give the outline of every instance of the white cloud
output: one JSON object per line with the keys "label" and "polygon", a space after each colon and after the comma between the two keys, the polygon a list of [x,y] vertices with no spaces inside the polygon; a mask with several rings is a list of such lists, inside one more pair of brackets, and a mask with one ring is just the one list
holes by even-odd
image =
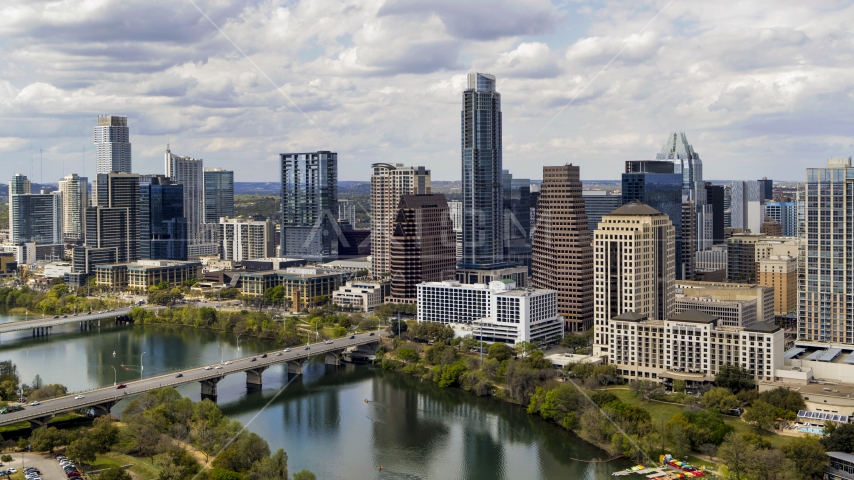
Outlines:
{"label": "white cloud", "polygon": [[[161,172],[161,154],[168,140],[179,153],[204,157],[207,163],[236,169],[238,181],[265,181],[275,176],[275,156],[282,151],[332,149],[339,152],[342,179],[365,179],[373,161],[400,161],[432,167],[436,180],[459,177],[459,120],[466,71],[474,69],[496,74],[503,104],[505,165],[521,177],[540,178],[542,165],[570,163],[581,165],[583,178],[618,178],[624,160],[652,157],[670,130],[684,130],[701,155],[708,178],[802,178],[804,166],[822,165],[826,156],[851,155],[850,125],[854,116],[854,73],[848,67],[854,58],[850,25],[854,6],[829,0],[813,2],[782,0],[772,8],[758,2],[674,2],[650,24],[666,0],[606,1],[604,5],[555,5],[545,0],[460,1],[370,0],[302,0],[202,1],[198,4],[251,59],[247,60],[188,3],[163,0],[87,0],[83,1],[9,0],[0,5],[0,38],[5,50],[0,66],[0,179],[9,177],[29,154],[30,144],[51,153],[47,161],[79,165],[83,146],[91,150],[91,131],[97,114],[113,113],[129,115],[136,171]],[[94,159],[89,155],[88,171],[94,170]]]}

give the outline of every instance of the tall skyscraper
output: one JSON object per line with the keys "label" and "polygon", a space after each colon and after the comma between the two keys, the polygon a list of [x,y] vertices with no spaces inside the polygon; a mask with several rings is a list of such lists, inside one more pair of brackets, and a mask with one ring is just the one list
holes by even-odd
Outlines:
{"label": "tall skyscraper", "polygon": [[530,179],[514,179],[509,170],[503,170],[502,178],[503,192],[504,259],[508,262],[531,267],[531,202],[530,191],[531,183]]}
{"label": "tall skyscraper", "polygon": [[62,232],[62,195],[58,192],[48,193],[44,191],[39,194],[14,194],[10,196],[10,215],[9,219],[10,231],[10,244],[17,245],[33,242],[41,244],[59,244],[63,243]]}
{"label": "tall skyscraper", "polygon": [[90,249],[114,249],[116,262],[123,263],[136,261],[139,257],[140,244],[139,227],[140,175],[124,173],[111,173],[97,175],[97,192],[93,192],[93,199],[97,202],[95,206],[86,208],[86,247]]}
{"label": "tall skyscraper", "polygon": [[674,162],[675,172],[680,174],[682,178],[682,195],[684,200],[692,201],[696,212],[694,240],[693,250],[698,251],[710,249],[713,243],[713,209],[708,203],[703,179],[702,162],[699,156],[688,142],[684,132],[671,132],[660,153],[656,155],[656,160],[670,160]]}
{"label": "tall skyscraper", "polygon": [[371,226],[372,275],[378,276],[390,273],[391,266],[390,259],[390,244],[400,200],[403,195],[431,194],[431,180],[430,171],[423,166],[415,167],[405,167],[401,164],[376,163],[372,165],[373,173],[371,179]]}
{"label": "tall skyscraper", "polygon": [[593,235],[603,217],[619,207],[623,204],[622,195],[609,192],[605,190],[585,190],[581,192],[584,202],[585,212],[588,219],[588,231],[590,232],[591,246]]}
{"label": "tall skyscraper", "polygon": [[183,185],[184,205],[184,216],[187,220],[188,228],[188,239],[191,244],[198,244],[203,242],[201,231],[205,211],[204,198],[204,175],[203,160],[186,156],[182,157],[171,153],[168,145],[165,155],[165,175],[177,184]]}
{"label": "tall skyscraper", "polygon": [[217,224],[222,217],[234,217],[235,213],[234,208],[234,172],[225,170],[217,167],[204,167],[203,171],[204,179],[204,223],[213,224]]}
{"label": "tall skyscraper", "polygon": [[740,228],[745,233],[748,229],[751,233],[758,234],[761,230],[761,225],[764,220],[764,202],[762,199],[763,195],[759,181],[733,181],[731,188],[731,228]]}
{"label": "tall skyscraper", "polygon": [[73,242],[85,239],[85,209],[89,205],[88,194],[88,177],[81,177],[76,174],[69,174],[58,182],[59,191],[62,196],[62,208],[63,240]]}
{"label": "tall skyscraper", "polygon": [[800,232],[802,244],[799,254],[800,271],[798,293],[798,338],[802,340],[850,344],[854,343],[854,326],[850,323],[854,312],[850,299],[854,293],[854,253],[851,248],[850,232],[854,226],[852,219],[854,212],[854,169],[849,158],[829,159],[824,168],[806,168],[806,181],[800,193],[800,223],[803,228]]}
{"label": "tall skyscraper", "polygon": [[596,264],[594,268],[594,320],[596,327],[594,339],[594,355],[608,355],[609,334],[606,328],[610,319],[627,312],[653,319],[667,320],[675,314],[675,230],[668,216],[649,206],[637,201],[632,201],[604,217],[594,235],[594,254]]}
{"label": "tall skyscraper", "polygon": [[675,249],[676,273],[677,279],[686,280],[685,275],[691,271],[690,265],[692,260],[683,258],[683,250],[682,206],[683,190],[682,175],[675,172],[675,163],[668,161],[640,161],[626,161],[626,171],[622,176],[622,203],[627,204],[636,200],[649,206],[668,216],[675,229]]}
{"label": "tall skyscraper", "polygon": [[494,75],[473,72],[468,74],[467,85],[462,97],[461,129],[463,213],[463,251],[462,266],[487,269],[504,264],[503,235],[502,138],[501,97],[496,90],[496,80]]}
{"label": "tall skyscraper", "polygon": [[695,207],[694,202],[690,200],[682,201],[682,212],[681,225],[682,231],[681,240],[681,264],[677,264],[678,271],[676,275],[677,279],[690,280],[694,280],[695,260],[695,248],[696,243],[694,237],[697,230],[695,223],[698,218]]}
{"label": "tall skyscraper", "polygon": [[281,170],[281,211],[282,215],[281,252],[283,256],[302,258],[313,261],[329,261],[337,259],[338,234],[340,230],[337,224],[337,153],[326,151],[319,151],[310,153],[290,153],[280,154]]}
{"label": "tall skyscraper", "polygon": [[553,289],[557,291],[557,313],[563,316],[568,331],[577,332],[589,329],[593,324],[594,297],[590,294],[593,287],[594,260],[580,178],[580,167],[571,165],[544,167],[532,248],[532,283],[535,288]]}
{"label": "tall skyscraper", "polygon": [[31,192],[31,184],[29,179],[24,174],[15,174],[12,178],[8,185],[9,204],[8,207],[9,228],[10,240],[16,236],[15,230],[16,226],[12,220],[14,214],[13,213],[11,198],[13,195],[30,194]]}
{"label": "tall skyscraper", "polygon": [[131,153],[131,144],[129,138],[129,130],[126,116],[117,116],[107,115],[98,117],[98,122],[94,129],[94,142],[96,146],[97,164],[97,173],[123,172],[128,173],[132,172]]}
{"label": "tall skyscraper", "polygon": [[712,241],[714,245],[724,243],[725,213],[726,209],[725,192],[725,186],[721,185],[713,185],[709,182],[706,182],[706,187],[707,203],[712,206],[713,219],[712,236]]}
{"label": "tall skyscraper", "polygon": [[183,214],[184,199],[183,192],[183,185],[176,184],[167,177],[158,175],[140,177],[139,225],[140,239],[140,259],[187,260],[188,228],[187,221]]}
{"label": "tall skyscraper", "polygon": [[426,194],[424,195],[404,195],[399,198],[398,210],[393,223],[393,233],[390,240],[391,280],[391,297],[396,300],[415,300],[417,296],[417,285],[423,282],[454,280],[456,267],[455,254],[455,235],[453,231],[447,203],[444,194]]}
{"label": "tall skyscraper", "polygon": [[773,194],[773,180],[763,177],[763,179],[756,181],[759,185],[760,196],[763,203],[770,201],[774,199]]}

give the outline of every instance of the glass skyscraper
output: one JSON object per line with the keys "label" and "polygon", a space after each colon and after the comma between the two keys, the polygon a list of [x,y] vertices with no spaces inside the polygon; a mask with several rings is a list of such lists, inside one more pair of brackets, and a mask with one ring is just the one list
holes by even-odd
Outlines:
{"label": "glass skyscraper", "polygon": [[302,258],[312,261],[327,261],[336,260],[338,255],[338,234],[340,230],[337,221],[337,152],[319,151],[310,153],[290,153],[280,154],[281,168],[281,255]]}
{"label": "glass skyscraper", "polygon": [[209,223],[218,224],[221,217],[233,218],[235,216],[234,209],[234,172],[225,170],[221,168],[213,168],[205,167],[203,172],[204,178],[204,222]]}
{"label": "glass skyscraper", "polygon": [[461,266],[472,268],[488,268],[504,264],[503,239],[502,137],[501,98],[495,87],[495,75],[474,72],[468,74],[466,89],[463,93],[461,119],[462,160],[463,248]]}
{"label": "glass skyscraper", "polygon": [[184,216],[184,206],[183,185],[174,183],[166,176],[145,176],[140,178],[139,224],[140,238],[140,258],[145,259],[187,260],[188,231],[187,220]]}

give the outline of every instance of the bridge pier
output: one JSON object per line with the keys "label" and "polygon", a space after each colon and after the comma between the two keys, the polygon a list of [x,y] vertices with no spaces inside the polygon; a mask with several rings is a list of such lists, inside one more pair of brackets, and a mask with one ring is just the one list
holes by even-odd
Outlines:
{"label": "bridge pier", "polygon": [[344,349],[340,349],[342,350],[338,350],[327,352],[325,356],[325,365],[329,366],[333,366],[335,367],[340,366],[341,359]]}
{"label": "bridge pier", "polygon": [[208,399],[214,402],[218,401],[217,400],[217,384],[225,377],[217,377],[209,379],[200,381],[201,387],[201,400]]}
{"label": "bridge pier", "polygon": [[292,360],[287,362],[287,370],[289,379],[295,376],[303,374],[302,368],[303,364],[307,361],[307,358],[302,358],[300,359]]}
{"label": "bridge pier", "polygon": [[48,414],[48,415],[28,420],[33,430],[38,429],[36,428],[46,427],[49,421],[56,416],[53,414]]}
{"label": "bridge pier", "polygon": [[99,417],[105,415],[111,414],[111,409],[118,401],[109,401],[102,404],[92,405],[94,417]]}
{"label": "bridge pier", "polygon": [[52,326],[49,326],[45,327],[36,327],[32,329],[32,335],[33,337],[37,337],[46,336],[50,334],[52,329]]}
{"label": "bridge pier", "polygon": [[245,372],[247,376],[246,379],[246,384],[247,390],[252,391],[257,391],[261,390],[262,386],[262,373],[270,367],[265,366],[248,370]]}

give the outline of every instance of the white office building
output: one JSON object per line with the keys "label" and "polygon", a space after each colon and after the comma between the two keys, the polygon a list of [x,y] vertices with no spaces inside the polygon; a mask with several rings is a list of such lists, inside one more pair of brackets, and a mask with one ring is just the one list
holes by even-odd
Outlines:
{"label": "white office building", "polygon": [[341,307],[349,307],[366,313],[371,311],[383,304],[383,285],[379,283],[352,282],[348,282],[332,294],[332,303]]}
{"label": "white office building", "polygon": [[96,146],[97,164],[97,173],[108,174],[114,172],[131,173],[132,169],[131,160],[131,144],[129,140],[129,129],[126,116],[104,115],[106,116],[98,116],[98,122],[94,129],[94,142]]}
{"label": "white office building", "polygon": [[489,342],[516,343],[522,341],[549,343],[559,340],[563,335],[563,318],[557,314],[557,293],[552,290],[523,288],[516,288],[516,283],[511,280],[499,280],[484,284],[462,284],[456,281],[426,282],[417,286],[417,318],[419,322],[436,322],[446,324],[470,324],[473,337]]}
{"label": "white office building", "polygon": [[783,366],[784,333],[781,327],[762,322],[745,327],[724,326],[716,316],[689,310],[665,320],[653,320],[646,316],[629,311],[608,320],[606,327],[609,333],[609,362],[615,364],[620,374],[631,380],[649,380],[656,381],[685,380],[689,390],[703,383],[713,382],[722,365],[728,364],[741,366],[751,372],[757,380],[769,381],[774,378],[775,370]]}
{"label": "white office building", "polygon": [[274,257],[276,244],[275,228],[271,220],[256,221],[241,219],[221,218],[219,222],[219,237],[221,241],[221,259],[230,260],[237,262]]}

